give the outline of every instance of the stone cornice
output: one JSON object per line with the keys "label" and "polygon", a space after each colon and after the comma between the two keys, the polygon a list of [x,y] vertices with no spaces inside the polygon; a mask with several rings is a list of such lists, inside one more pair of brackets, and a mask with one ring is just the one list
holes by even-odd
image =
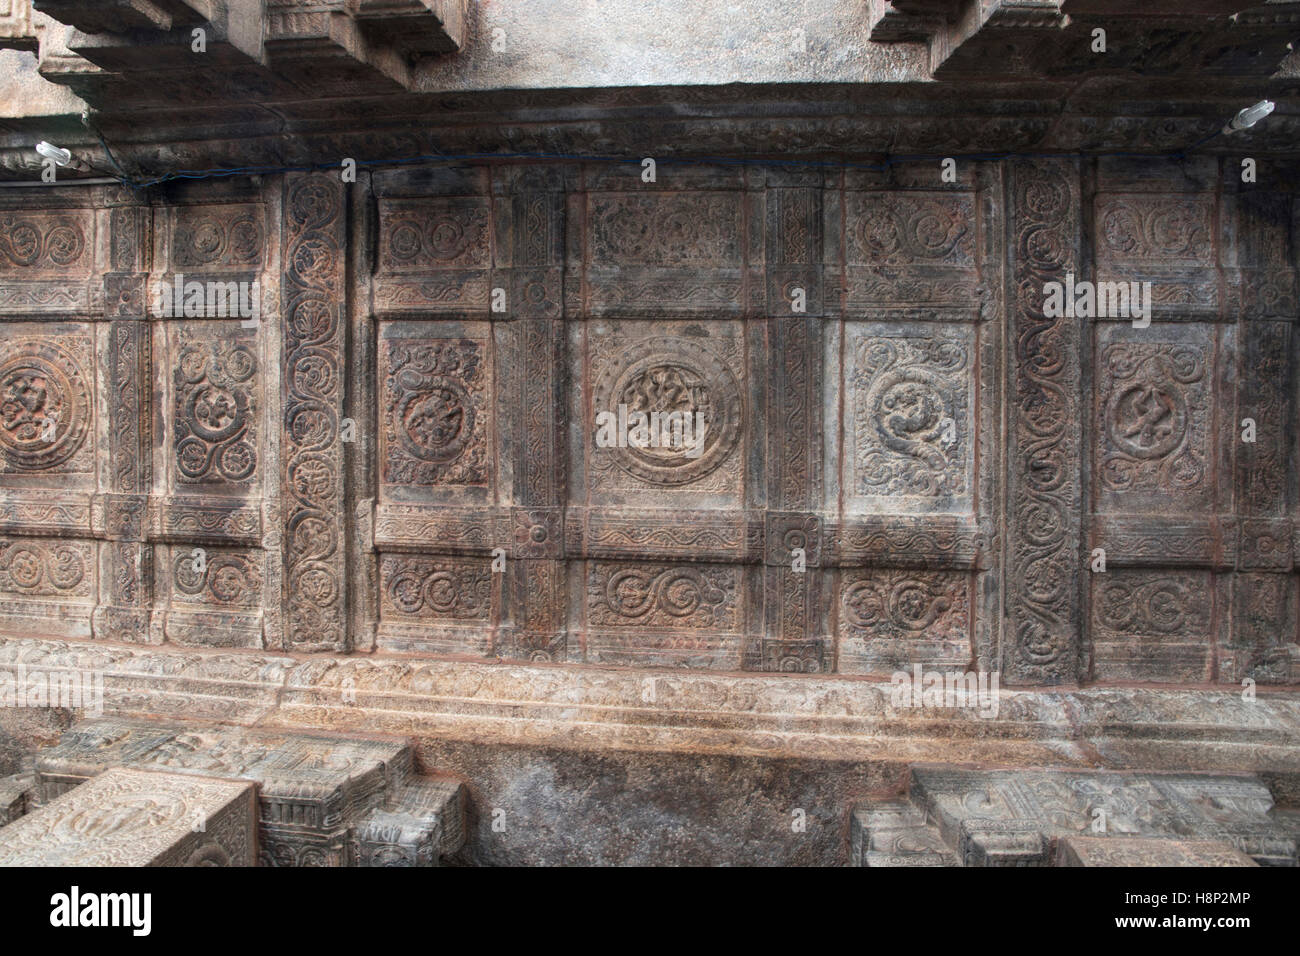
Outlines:
{"label": "stone cornice", "polygon": [[944,761],[1037,766],[1174,767],[1300,774],[1300,703],[1292,694],[1262,692],[1251,702],[1232,690],[1165,690],[1148,687],[1100,686],[1071,690],[1001,690],[995,719],[958,709],[893,709],[887,682],[841,677],[800,677],[495,663],[467,660],[424,661],[394,656],[315,658],[257,652],[154,649],[106,643],[8,639],[0,644],[0,671],[101,672],[107,715],[216,721],[241,725],[317,729],[558,747],[726,753],[828,760]]}

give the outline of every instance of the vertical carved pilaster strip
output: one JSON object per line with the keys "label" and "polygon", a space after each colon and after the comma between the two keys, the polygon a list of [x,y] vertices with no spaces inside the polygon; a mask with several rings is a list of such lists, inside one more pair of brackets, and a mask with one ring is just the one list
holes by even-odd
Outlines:
{"label": "vertical carved pilaster strip", "polygon": [[560,660],[576,655],[577,649],[568,647],[566,628],[567,609],[563,554],[563,423],[561,419],[560,371],[563,352],[563,322],[532,318],[518,320],[520,353],[517,362],[521,375],[519,401],[516,505],[512,510],[510,552],[515,559],[514,587],[515,605],[519,610],[516,656],[537,660]]}
{"label": "vertical carved pilaster strip", "polygon": [[[1220,679],[1235,682],[1248,677],[1260,682],[1283,683],[1300,679],[1300,648],[1296,643],[1296,605],[1294,576],[1291,460],[1294,453],[1293,389],[1291,368],[1292,327],[1295,317],[1295,273],[1291,263],[1291,199],[1286,195],[1253,192],[1236,195],[1238,250],[1242,292],[1237,335],[1238,343],[1236,416],[1227,432],[1237,448],[1235,486],[1238,523],[1237,565],[1233,591],[1232,640],[1220,657]],[[1245,442],[1242,437],[1244,419],[1254,422],[1255,442]]]}
{"label": "vertical carved pilaster strip", "polygon": [[[754,669],[817,672],[830,670],[832,656],[823,624],[820,555],[823,520],[818,510],[821,500],[822,335],[819,320],[809,317],[822,315],[821,176],[768,169],[763,241],[769,338],[768,392],[766,421],[767,505],[764,522],[764,635],[757,661],[750,654],[745,665]],[[804,570],[794,570],[796,549],[802,549]]]}
{"label": "vertical carved pilaster strip", "polygon": [[95,637],[134,642],[150,642],[150,613],[154,602],[153,547],[147,541],[148,497],[152,481],[153,407],[151,336],[146,314],[144,275],[140,272],[148,245],[149,208],[136,205],[133,195],[124,190],[118,199],[125,203],[118,206],[110,195],[108,254],[109,273],[104,276],[104,305],[108,324],[105,344],[109,402],[107,428],[110,462],[108,490],[104,498],[104,527],[107,540],[102,549],[105,584],[92,622]]}
{"label": "vertical carved pilaster strip", "polygon": [[508,289],[508,323],[498,326],[497,340],[505,399],[497,404],[497,414],[507,430],[507,457],[512,465],[509,513],[497,535],[510,556],[509,594],[513,615],[513,634],[501,644],[515,657],[543,661],[581,658],[567,638],[567,598],[563,545],[563,506],[565,499],[563,372],[565,351],[564,326],[565,185],[574,171],[561,167],[521,167],[493,172],[493,192],[495,229],[493,284]]}
{"label": "vertical carved pilaster strip", "polygon": [[283,413],[282,455],[285,533],[283,539],[285,567],[285,647],[292,650],[347,650],[344,540],[347,518],[339,436],[343,397],[343,361],[345,312],[344,263],[346,223],[343,186],[327,174],[290,174],[286,181],[282,296],[284,308]]}
{"label": "vertical carved pilaster strip", "polygon": [[1078,681],[1081,667],[1081,629],[1079,601],[1082,467],[1079,424],[1082,419],[1080,319],[1044,317],[1044,283],[1061,280],[1079,259],[1080,213],[1078,174],[1074,164],[1066,161],[1014,162],[1010,172],[1008,203],[1011,226],[1009,250],[1007,433],[1006,586],[1001,678],[1007,684],[1058,684]]}
{"label": "vertical carved pilaster strip", "polygon": [[[769,320],[769,386],[766,431],[768,474],[768,508],[765,521],[765,634],[760,661],[747,663],[765,670],[818,672],[828,670],[832,662],[822,626],[820,555],[823,520],[815,509],[821,498],[821,330],[819,320],[804,318],[773,318]],[[803,548],[805,571],[794,570],[795,548]]]}

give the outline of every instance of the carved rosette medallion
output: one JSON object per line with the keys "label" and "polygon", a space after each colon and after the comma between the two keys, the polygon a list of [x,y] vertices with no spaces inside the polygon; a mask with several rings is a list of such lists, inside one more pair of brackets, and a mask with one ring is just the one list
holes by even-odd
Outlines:
{"label": "carved rosette medallion", "polygon": [[69,460],[83,444],[88,431],[91,405],[88,377],[72,354],[53,341],[32,339],[6,343],[6,357],[0,360],[0,453],[8,467],[21,471],[38,471],[55,468]]}
{"label": "carved rosette medallion", "polygon": [[388,340],[384,384],[384,481],[396,484],[485,484],[488,478],[487,445],[487,373],[484,367],[482,344],[471,340],[393,340]]}
{"label": "carved rosette medallion", "polygon": [[180,481],[201,482],[215,481],[244,482],[253,476],[257,463],[253,399],[254,377],[257,370],[256,358],[249,347],[228,342],[213,342],[204,344],[186,344],[181,350],[176,374],[176,431],[175,452]]}
{"label": "carved rosette medallion", "polygon": [[659,414],[661,423],[668,415],[690,416],[691,428],[703,422],[702,448],[694,455],[683,443],[659,442],[649,447],[598,448],[596,456],[611,455],[618,468],[629,476],[651,484],[672,487],[690,484],[714,472],[733,452],[740,441],[743,424],[743,406],[740,386],[734,373],[719,357],[696,341],[681,337],[665,336],[640,341],[626,347],[619,362],[609,365],[595,385],[596,409],[618,416],[620,404],[626,407],[629,420],[634,413]]}
{"label": "carved rosette medallion", "polygon": [[1116,491],[1130,490],[1189,492],[1203,486],[1207,465],[1208,414],[1205,375],[1208,361],[1203,349],[1192,346],[1124,343],[1109,346],[1103,354],[1102,373],[1106,396],[1100,409],[1103,450],[1100,475],[1106,488]]}

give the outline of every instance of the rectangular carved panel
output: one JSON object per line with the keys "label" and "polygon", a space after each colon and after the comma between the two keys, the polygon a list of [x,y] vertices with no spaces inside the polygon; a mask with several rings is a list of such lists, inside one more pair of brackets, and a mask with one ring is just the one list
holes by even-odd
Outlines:
{"label": "rectangular carved panel", "polygon": [[885,323],[852,323],[846,327],[845,482],[857,510],[900,512],[970,511],[974,481],[974,402],[977,359],[974,353],[974,331],[972,327]]}
{"label": "rectangular carved panel", "polygon": [[1082,409],[1079,320],[1047,317],[1043,311],[1044,283],[1058,280],[1078,262],[1079,200],[1077,170],[1070,162],[1011,162],[1008,193],[1011,273],[1008,291],[1007,398],[1008,404],[1006,542],[1007,554],[1006,617],[1001,656],[1004,682],[1046,684],[1077,681],[1081,663],[1079,597],[1075,583],[1079,578],[1080,508],[1082,504],[1082,441],[1077,424]]}
{"label": "rectangular carved panel", "polygon": [[439,336],[437,328],[429,324],[401,323],[384,326],[380,351],[381,424],[379,429],[381,482],[388,486],[399,486],[412,495],[417,489],[444,490],[471,487],[489,487],[493,461],[491,441],[492,423],[493,370],[486,326],[474,325],[462,336]]}
{"label": "rectangular carved panel", "polygon": [[1112,570],[1092,575],[1092,617],[1093,677],[1102,680],[1147,680],[1180,683],[1198,683],[1209,679],[1215,634],[1216,583],[1209,572],[1148,570]]}
{"label": "rectangular carved panel", "polygon": [[285,493],[283,546],[284,550],[285,648],[308,650],[346,650],[345,532],[347,509],[344,502],[340,429],[343,408],[346,307],[343,278],[346,231],[343,187],[333,175],[288,175],[285,198],[283,385],[282,473]]}
{"label": "rectangular carved panel", "polygon": [[629,563],[594,561],[586,562],[585,603],[587,635],[587,659],[592,662],[664,666],[717,667],[734,670],[739,666],[743,615],[743,569],[735,566],[705,564]]}
{"label": "rectangular carved panel", "polygon": [[838,668],[843,673],[888,673],[920,664],[928,668],[965,669],[971,662],[971,575],[957,572],[882,570],[859,570],[842,572],[838,613],[840,646]]}

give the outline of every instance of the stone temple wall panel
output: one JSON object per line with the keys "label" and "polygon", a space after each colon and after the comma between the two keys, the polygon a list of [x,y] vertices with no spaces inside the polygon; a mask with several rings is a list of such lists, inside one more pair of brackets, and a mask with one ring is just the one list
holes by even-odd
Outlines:
{"label": "stone temple wall panel", "polygon": [[[1300,675],[1295,389],[1296,205],[1287,190],[1250,190],[1213,159],[1189,160],[1178,173],[1120,159],[960,163],[955,182],[941,182],[929,164],[874,170],[662,164],[651,182],[635,164],[533,164],[373,170],[352,186],[325,172],[170,186],[147,195],[103,185],[30,191],[0,198],[0,631],[170,645],[344,653],[352,651],[718,671],[825,672],[886,677],[898,669],[998,670],[1007,686],[1101,681],[1294,683]],[[1044,286],[1070,274],[1076,282],[1151,282],[1153,319],[1051,313]],[[250,293],[256,316],[186,308],[185,284]]]}

